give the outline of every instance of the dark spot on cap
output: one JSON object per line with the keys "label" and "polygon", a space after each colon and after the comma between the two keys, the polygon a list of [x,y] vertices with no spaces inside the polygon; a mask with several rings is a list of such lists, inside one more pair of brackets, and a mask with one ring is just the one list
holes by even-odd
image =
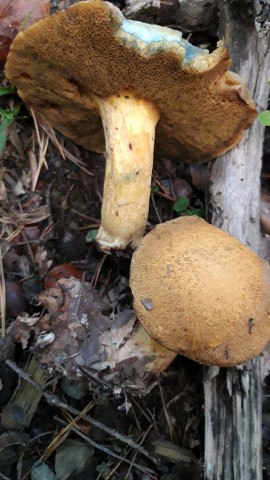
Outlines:
{"label": "dark spot on cap", "polygon": [[251,334],[252,334],[252,331],[255,325],[254,320],[253,318],[249,318],[248,321],[248,333]]}
{"label": "dark spot on cap", "polygon": [[31,79],[31,77],[28,73],[24,72],[23,72],[20,74],[20,78],[25,79]]}
{"label": "dark spot on cap", "polygon": [[225,357],[227,361],[229,358],[229,354],[228,347],[225,347],[224,352],[224,359]]}

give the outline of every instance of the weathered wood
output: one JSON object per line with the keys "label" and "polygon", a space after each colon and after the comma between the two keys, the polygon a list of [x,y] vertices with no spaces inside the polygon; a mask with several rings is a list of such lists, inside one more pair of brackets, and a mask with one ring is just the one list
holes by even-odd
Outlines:
{"label": "weathered wood", "polygon": [[173,27],[178,27],[182,32],[209,31],[215,35],[217,30],[217,0],[126,0],[126,5],[123,11],[124,15],[130,18],[151,23],[157,23]]}
{"label": "weathered wood", "polygon": [[33,356],[25,368],[25,373],[32,379],[32,383],[29,383],[24,377],[20,378],[20,382],[17,389],[2,411],[1,418],[1,427],[2,427],[8,430],[23,430],[24,428],[29,426],[36,411],[39,403],[42,397],[42,388],[46,384],[47,376]]}
{"label": "weathered wood", "polygon": [[153,23],[153,19],[154,19],[160,15],[160,0],[126,0],[126,5],[123,11],[124,15],[128,18],[136,19],[147,22]]}
{"label": "weathered wood", "polygon": [[[237,368],[221,369],[215,367],[205,368],[204,386],[205,394],[205,461],[204,476],[205,480],[262,480],[261,441],[261,388],[260,357]],[[232,234],[255,251],[259,253],[260,233],[260,173],[264,130],[256,120],[254,124],[246,133],[244,138],[236,148],[214,162],[210,169],[209,208],[209,220],[215,225]],[[220,4],[221,34],[224,38],[232,59],[232,69],[246,79],[249,89],[259,108],[266,108],[268,95],[267,83],[269,72],[269,37],[258,37],[254,20],[248,10],[246,0],[222,0]],[[241,15],[235,9],[241,9]]]}

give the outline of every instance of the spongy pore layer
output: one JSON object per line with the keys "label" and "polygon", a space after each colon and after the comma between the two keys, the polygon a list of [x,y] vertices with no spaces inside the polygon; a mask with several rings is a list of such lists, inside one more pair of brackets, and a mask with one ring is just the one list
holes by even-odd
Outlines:
{"label": "spongy pore layer", "polygon": [[[251,124],[256,115],[256,110],[241,79],[237,76],[227,72],[230,63],[226,50],[221,48],[210,54],[189,44],[176,32],[168,33],[168,28],[158,27],[158,36],[153,35],[154,41],[144,40],[144,35],[138,35],[138,21],[134,33],[119,10],[111,4],[98,0],[93,0],[75,4],[66,10],[38,22],[17,35],[12,45],[6,66],[6,77],[17,87],[19,94],[27,104],[43,114],[55,128],[90,150],[104,151],[104,137],[101,120],[95,100],[95,95],[103,97],[133,88],[137,95],[153,102],[160,112],[160,120],[157,127],[156,142],[158,149],[169,157],[180,157],[184,160],[197,162],[208,160],[225,152],[239,141],[245,129]],[[149,30],[155,27],[148,25]]]}
{"label": "spongy pore layer", "polygon": [[130,278],[130,283],[134,299],[134,306],[136,313],[150,336],[171,350],[208,365],[231,366],[240,364],[261,353],[270,338],[270,269],[268,264],[233,237],[197,217],[182,217],[157,226],[154,230],[147,234],[133,256]]}

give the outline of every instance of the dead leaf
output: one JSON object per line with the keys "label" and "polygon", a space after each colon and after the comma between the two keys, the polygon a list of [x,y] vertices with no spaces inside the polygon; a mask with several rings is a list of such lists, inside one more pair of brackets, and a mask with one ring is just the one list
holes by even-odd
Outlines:
{"label": "dead leaf", "polygon": [[5,466],[9,465],[14,462],[18,459],[18,454],[25,446],[26,441],[29,441],[29,437],[24,434],[8,431],[0,435],[0,442],[1,462],[1,466]]}
{"label": "dead leaf", "polygon": [[46,276],[44,283],[44,288],[47,289],[51,288],[56,285],[57,281],[61,279],[61,278],[65,278],[74,277],[80,280],[82,280],[83,276],[83,273],[79,270],[72,264],[70,263],[65,263],[67,264],[62,264],[55,267],[50,270]]}
{"label": "dead leaf", "polygon": [[0,180],[0,200],[1,202],[6,200],[7,198],[7,194],[5,185],[3,180]]}
{"label": "dead leaf", "polygon": [[49,15],[50,13],[50,1],[46,0],[2,0],[0,8],[0,62],[5,61],[11,43],[19,31],[23,30],[39,20]]}
{"label": "dead leaf", "polygon": [[16,341],[21,341],[26,346],[30,336],[30,330],[35,332],[35,339],[32,345],[34,353],[42,364],[47,366],[49,371],[56,371],[72,379],[82,378],[82,370],[99,381],[114,388],[139,394],[149,392],[157,381],[157,375],[169,365],[176,355],[158,344],[150,338],[136,318],[133,311],[128,308],[118,312],[112,311],[110,316],[104,314],[101,301],[89,283],[83,283],[74,277],[57,279],[55,286],[40,293],[37,297],[41,304],[50,312],[35,322],[23,319],[17,320],[13,329]]}
{"label": "dead leaf", "polygon": [[31,335],[31,331],[35,332],[37,337],[41,332],[49,329],[50,319],[48,313],[42,316],[38,316],[37,317],[35,313],[31,318],[27,313],[23,316],[18,316],[16,320],[12,326],[12,334],[13,338],[16,343],[21,343],[22,347],[24,350],[28,347],[28,343]]}
{"label": "dead leaf", "polygon": [[56,286],[42,292],[38,294],[37,298],[40,303],[50,312],[48,313],[57,313],[62,306],[63,306],[64,298],[61,289],[57,284]]}
{"label": "dead leaf", "polygon": [[86,466],[91,460],[94,453],[94,449],[89,445],[81,442],[77,440],[68,439],[63,442],[56,450],[55,463],[55,480],[65,480],[69,478],[75,474],[78,475],[78,473],[83,471]]}
{"label": "dead leaf", "polygon": [[41,277],[46,275],[50,268],[52,264],[52,260],[48,260],[48,253],[44,246],[37,246],[35,253],[35,260],[38,271]]}

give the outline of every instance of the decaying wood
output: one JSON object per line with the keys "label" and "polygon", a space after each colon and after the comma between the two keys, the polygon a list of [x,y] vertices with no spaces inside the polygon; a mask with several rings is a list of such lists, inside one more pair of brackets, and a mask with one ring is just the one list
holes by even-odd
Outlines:
{"label": "decaying wood", "polygon": [[187,32],[204,31],[206,30],[216,34],[217,26],[217,0],[126,0],[126,6],[123,11],[124,15],[130,18],[146,22],[178,27],[183,33]]}
{"label": "decaying wood", "polygon": [[139,14],[143,15],[143,14],[147,12],[151,15],[152,12],[156,10],[160,9],[160,0],[126,0],[126,5],[124,10],[124,14],[129,17],[132,18]]}
{"label": "decaying wood", "polygon": [[1,427],[12,430],[21,430],[29,426],[33,417],[36,412],[39,403],[42,397],[42,389],[45,385],[47,378],[44,372],[33,356],[25,369],[25,373],[30,376],[33,381],[31,384],[22,376],[18,385],[18,387],[15,393],[3,409],[1,416]]}
{"label": "decaying wood", "polygon": [[267,34],[270,30],[270,4],[269,0],[251,0],[252,6],[252,13],[256,21],[256,27],[259,35],[263,35]]}
{"label": "decaying wood", "polygon": [[[205,480],[262,480],[261,443],[261,386],[260,357],[237,368],[221,369],[215,367],[205,368],[204,386],[205,390]],[[260,173],[264,130],[259,122],[255,121],[254,125],[247,131],[245,137],[236,148],[216,161],[210,168],[209,209],[209,220],[215,225],[233,235],[258,253],[260,241]],[[232,69],[246,79],[250,91],[258,106],[259,110],[267,107],[270,50],[268,36],[258,37],[255,23],[247,8],[239,15],[234,9],[239,7],[239,3],[232,0],[222,0],[220,4],[221,34],[224,38],[232,59]]]}
{"label": "decaying wood", "polygon": [[[127,0],[125,8],[123,9],[123,13],[127,18],[144,22],[149,23],[160,23],[160,16],[162,15],[161,4],[161,0]],[[170,11],[172,7],[171,2],[173,2],[174,12],[178,7],[174,5],[179,0],[169,0],[170,2],[168,8]],[[165,8],[167,9],[167,4]]]}
{"label": "decaying wood", "polygon": [[171,442],[164,440],[155,440],[151,441],[152,452],[158,457],[168,458],[171,462],[176,463],[189,464],[193,464],[197,463],[196,457],[192,454],[191,450],[180,447]]}
{"label": "decaying wood", "polygon": [[[6,363],[11,370],[18,374],[19,378],[22,379],[32,387],[34,387],[36,392],[44,396],[48,404],[52,406],[66,411],[77,417],[80,417],[81,413],[79,410],[64,402],[58,397],[56,395],[45,389],[43,383],[36,382],[28,372],[28,371],[20,369],[14,362],[10,360],[6,360]],[[159,464],[159,460],[150,453],[142,446],[136,442],[129,436],[124,435],[90,416],[91,415],[84,415],[83,417],[86,422],[100,430],[106,433],[107,435],[116,439],[141,453],[142,455],[146,457],[157,466]]]}
{"label": "decaying wood", "polygon": [[217,20],[217,0],[178,0],[179,6],[176,16],[176,23],[181,27],[179,28],[183,27],[191,32],[196,31],[206,31],[204,30],[212,31],[216,28]]}

